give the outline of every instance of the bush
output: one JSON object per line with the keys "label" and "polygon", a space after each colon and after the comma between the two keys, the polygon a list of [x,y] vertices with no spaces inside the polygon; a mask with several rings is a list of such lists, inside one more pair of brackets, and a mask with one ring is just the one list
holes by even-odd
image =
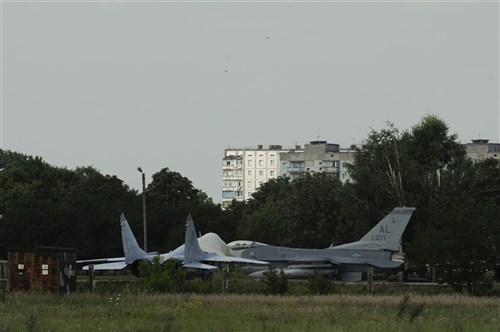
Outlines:
{"label": "bush", "polygon": [[329,294],[334,292],[334,285],[332,280],[325,276],[320,275],[319,273],[315,272],[309,279],[307,284],[308,288],[309,294],[314,295],[324,295]]}
{"label": "bush", "polygon": [[485,273],[478,279],[475,285],[475,291],[474,295],[477,296],[491,296],[489,295],[493,292],[494,286],[494,275],[490,273]]}
{"label": "bush", "polygon": [[159,256],[153,258],[150,264],[143,262],[140,263],[139,268],[140,276],[143,281],[145,289],[152,292],[171,293],[177,293],[185,291],[186,273],[183,268],[179,266],[176,262],[170,260],[166,262],[162,262]]}
{"label": "bush", "polygon": [[282,268],[278,274],[277,270],[273,267],[269,267],[267,271],[263,273],[264,277],[262,280],[266,287],[264,293],[267,295],[285,295],[288,291],[288,280]]}

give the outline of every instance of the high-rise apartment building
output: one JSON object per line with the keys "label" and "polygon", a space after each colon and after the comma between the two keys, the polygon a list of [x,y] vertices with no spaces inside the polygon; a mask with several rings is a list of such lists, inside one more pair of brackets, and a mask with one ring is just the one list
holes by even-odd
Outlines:
{"label": "high-rise apartment building", "polygon": [[[281,145],[270,145],[267,149],[260,145],[255,148],[229,148],[225,150],[222,166],[222,207],[226,208],[232,200],[243,201],[248,200],[261,185],[271,179],[281,176],[286,176],[293,180],[302,176],[307,173],[316,173],[320,172],[338,177],[343,183],[350,179],[346,168],[347,164],[352,163],[354,147],[343,149],[337,144],[328,143],[324,141],[313,141],[303,147],[297,145],[290,149],[283,149]],[[467,156],[475,161],[483,160],[487,158],[494,158],[500,161],[500,143],[491,143],[486,139],[477,139],[465,145]]]}
{"label": "high-rise apartment building", "polygon": [[353,149],[340,149],[339,144],[332,144],[325,141],[313,141],[305,145],[303,149],[299,146],[290,150],[286,153],[281,154],[280,167],[280,175],[288,177],[292,180],[302,176],[306,173],[317,173],[319,172],[338,177],[343,183],[349,179],[345,164],[352,162],[353,156]]}
{"label": "high-rise apartment building", "polygon": [[292,149],[283,149],[281,145],[269,145],[268,149],[259,144],[256,148],[229,148],[225,150],[222,167],[222,207],[226,208],[232,200],[243,201],[248,200],[257,189],[264,183],[279,176],[286,176],[293,180],[307,173],[323,172],[337,177],[344,182],[348,180],[348,174],[344,165],[352,161],[352,149],[340,149],[339,144],[331,144],[324,141],[313,141],[303,147],[297,146]]}
{"label": "high-rise apartment building", "polygon": [[478,161],[483,160],[488,158],[492,158],[500,160],[500,143],[489,143],[489,139],[476,139],[469,143],[465,144],[466,153],[468,157],[474,161]]}
{"label": "high-rise apartment building", "polygon": [[222,169],[222,207],[225,208],[234,199],[238,201],[244,201],[250,198],[253,193],[264,183],[271,179],[279,177],[279,164],[280,152],[283,152],[281,145],[270,145],[266,148],[259,144],[256,148],[246,148],[226,149],[224,155]]}

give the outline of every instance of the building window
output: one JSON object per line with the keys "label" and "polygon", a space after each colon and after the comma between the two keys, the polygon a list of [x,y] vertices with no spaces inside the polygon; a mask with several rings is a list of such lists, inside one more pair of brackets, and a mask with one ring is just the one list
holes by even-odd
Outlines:
{"label": "building window", "polygon": [[247,163],[248,166],[253,166],[253,164],[252,160],[248,160]]}
{"label": "building window", "polygon": [[264,176],[264,172],[261,170],[259,170],[259,176]]}
{"label": "building window", "polygon": [[259,160],[258,162],[260,167],[261,165],[261,167],[264,166],[264,161],[263,160]]}
{"label": "building window", "polygon": [[269,161],[270,165],[270,166],[274,166],[275,165],[275,161],[276,160],[272,159]]}
{"label": "building window", "polygon": [[252,176],[252,170],[248,170],[247,173],[248,176]]}
{"label": "building window", "polygon": [[232,198],[233,196],[233,191],[223,191],[223,198]]}
{"label": "building window", "polygon": [[270,177],[274,177],[275,176],[275,172],[276,171],[272,170],[270,172]]}
{"label": "building window", "polygon": [[296,168],[303,169],[305,164],[303,161],[293,161],[295,162],[290,162],[290,168]]}
{"label": "building window", "polygon": [[323,161],[322,163],[324,167],[335,167],[335,165],[334,161]]}

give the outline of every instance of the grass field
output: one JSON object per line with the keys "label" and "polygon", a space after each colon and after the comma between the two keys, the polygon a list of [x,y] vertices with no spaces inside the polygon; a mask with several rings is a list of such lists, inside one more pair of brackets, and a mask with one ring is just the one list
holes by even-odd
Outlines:
{"label": "grass field", "polygon": [[366,283],[346,284],[335,282],[330,295],[318,296],[309,295],[308,282],[291,282],[286,296],[265,296],[263,283],[235,273],[230,280],[228,294],[222,294],[220,280],[217,276],[211,283],[193,279],[191,287],[199,293],[171,294],[150,294],[144,289],[142,281],[129,275],[107,276],[98,276],[95,294],[88,293],[88,277],[80,276],[76,293],[66,296],[47,294],[41,289],[28,293],[5,293],[5,280],[0,285],[0,322],[0,331],[145,331],[385,331],[500,331],[500,297],[471,297],[455,294],[450,287],[428,284],[410,284],[379,282],[375,284],[375,296],[366,295]]}
{"label": "grass field", "polygon": [[48,294],[35,294],[15,293],[3,295],[0,305],[0,331],[207,331],[432,331],[498,331],[500,324],[500,300],[496,298],[475,298],[453,295],[420,296],[416,295],[388,296],[336,295],[318,296],[276,296],[254,295],[203,295],[181,294],[172,295],[122,294],[107,295],[86,293],[63,296]]}

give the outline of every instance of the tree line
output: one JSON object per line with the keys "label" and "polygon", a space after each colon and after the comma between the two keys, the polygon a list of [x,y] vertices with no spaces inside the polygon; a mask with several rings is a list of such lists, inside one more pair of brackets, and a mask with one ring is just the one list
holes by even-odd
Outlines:
{"label": "tree line", "polygon": [[[362,145],[355,149],[353,163],[347,167],[352,180],[343,184],[336,178],[321,173],[309,174],[295,180],[281,177],[268,181],[246,202],[233,202],[225,211],[203,192],[193,186],[189,179],[166,167],[154,174],[147,190],[148,249],[165,253],[183,243],[185,218],[191,212],[199,232],[216,232],[227,242],[238,239],[247,239],[277,245],[308,248],[322,248],[332,245],[357,240],[395,206],[413,206],[417,208],[403,237],[403,246],[407,260],[413,264],[428,264],[439,267],[447,273],[448,281],[458,289],[473,293],[477,283],[486,271],[497,268],[500,260],[500,168],[497,160],[489,159],[476,163],[467,158],[465,149],[443,120],[433,115],[428,115],[410,129],[402,132],[389,122],[383,130],[371,130]],[[102,174],[92,166],[79,167],[74,170],[51,166],[38,157],[28,156],[16,152],[0,150],[0,211],[3,217],[0,223],[0,244],[4,256],[7,248],[45,245],[77,248],[80,258],[123,256],[118,215],[124,212],[138,240],[142,244],[142,194],[130,188],[115,176]]]}

